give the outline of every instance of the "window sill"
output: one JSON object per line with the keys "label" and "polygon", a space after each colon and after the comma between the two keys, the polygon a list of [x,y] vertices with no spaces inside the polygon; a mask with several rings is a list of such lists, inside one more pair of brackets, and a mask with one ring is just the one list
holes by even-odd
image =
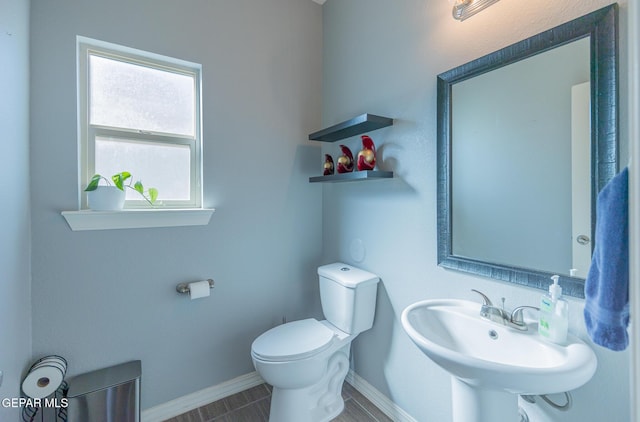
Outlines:
{"label": "window sill", "polygon": [[129,209],[120,211],[94,211],[90,210],[70,211],[61,211],[62,215],[66,220],[72,231],[99,230],[143,228],[188,226],[207,225],[215,209],[155,209],[151,210],[145,209]]}

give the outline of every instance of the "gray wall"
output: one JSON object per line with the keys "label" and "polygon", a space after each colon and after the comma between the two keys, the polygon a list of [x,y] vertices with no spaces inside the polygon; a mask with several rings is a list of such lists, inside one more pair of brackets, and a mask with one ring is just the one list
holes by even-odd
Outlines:
{"label": "gray wall", "polygon": [[[324,261],[340,259],[365,268],[382,276],[374,328],[356,338],[353,350],[353,364],[356,372],[420,421],[451,421],[450,379],[447,374],[424,356],[410,341],[401,328],[398,317],[406,306],[421,299],[446,297],[478,300],[469,290],[475,288],[485,292],[495,301],[506,296],[506,307],[538,303],[543,292],[442,269],[437,266],[436,223],[436,76],[440,73],[608,4],[609,0],[546,0],[535,2],[503,1],[462,23],[452,20],[449,2],[422,0],[328,0],[324,6],[324,46],[323,125],[330,125],[365,112],[395,117],[394,126],[370,133],[378,148],[380,167],[396,172],[393,180],[323,186]],[[570,412],[560,413],[545,406],[526,406],[532,421],[629,420],[629,353],[611,352],[594,345],[599,361],[598,371],[589,383],[573,392],[574,405]],[[586,339],[582,313],[583,301],[571,299],[571,330]],[[621,3],[621,76],[625,79],[626,25],[626,4]],[[355,151],[360,149],[358,137],[344,141]],[[365,258],[360,263],[357,252],[359,243],[365,246]],[[336,153],[337,145],[323,145],[323,153]],[[621,107],[626,105],[624,80],[621,86]]]}
{"label": "gray wall", "polygon": [[[3,0],[0,4],[0,90],[2,97],[0,104],[0,137],[2,148],[0,156],[0,200],[2,206],[0,225],[0,369],[4,374],[4,381],[0,387],[0,399],[20,397],[20,382],[23,370],[30,360],[31,346],[30,263],[29,188],[29,128],[28,124],[29,108],[29,49],[29,2],[18,0]],[[18,420],[18,410],[0,406],[0,420]]]}
{"label": "gray wall", "polygon": [[[181,1],[129,0],[99,1],[69,0],[32,2],[32,103],[31,126],[33,214],[32,218],[33,244],[33,357],[57,352],[68,359],[70,376],[132,359],[143,360],[143,409],[253,371],[249,347],[256,336],[281,321],[319,313],[316,269],[321,259],[321,187],[308,184],[308,176],[317,174],[321,165],[320,148],[305,141],[308,133],[320,128],[322,68],[322,7],[310,1],[290,0]],[[197,227],[71,232],[59,211],[77,209],[76,34],[203,64],[204,204],[216,209],[209,226]],[[209,278],[217,282],[210,298],[192,301],[175,293],[176,283]]]}

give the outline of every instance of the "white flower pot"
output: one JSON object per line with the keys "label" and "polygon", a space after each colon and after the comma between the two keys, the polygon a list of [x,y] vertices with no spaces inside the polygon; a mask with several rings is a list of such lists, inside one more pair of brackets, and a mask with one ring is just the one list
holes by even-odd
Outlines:
{"label": "white flower pot", "polygon": [[90,209],[98,211],[110,211],[123,209],[125,198],[125,192],[114,186],[98,186],[96,190],[87,192],[88,205]]}

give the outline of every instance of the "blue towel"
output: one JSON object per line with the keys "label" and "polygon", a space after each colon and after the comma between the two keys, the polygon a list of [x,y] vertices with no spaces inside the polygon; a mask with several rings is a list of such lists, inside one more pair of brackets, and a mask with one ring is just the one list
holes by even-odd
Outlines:
{"label": "blue towel", "polygon": [[627,328],[629,321],[629,252],[628,219],[628,171],[626,167],[608,183],[599,194],[597,200],[597,213],[595,243],[592,261],[585,285],[585,302],[584,315],[587,331],[594,343],[615,351],[625,350],[629,342]]}

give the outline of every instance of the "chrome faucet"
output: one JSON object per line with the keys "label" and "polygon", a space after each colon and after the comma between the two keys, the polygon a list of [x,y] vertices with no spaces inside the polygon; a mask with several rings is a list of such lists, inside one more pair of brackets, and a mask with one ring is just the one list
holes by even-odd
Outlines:
{"label": "chrome faucet", "polygon": [[505,310],[494,306],[490,299],[483,293],[477,290],[473,289],[470,291],[472,291],[480,295],[483,299],[483,303],[480,312],[480,316],[485,319],[495,322],[503,323],[509,319],[506,315]]}
{"label": "chrome faucet", "polygon": [[527,330],[527,325],[524,320],[523,313],[524,309],[530,309],[540,311],[540,308],[533,306],[526,305],[522,305],[515,308],[512,312],[510,318],[510,322],[511,326],[523,331]]}
{"label": "chrome faucet", "polygon": [[524,320],[523,313],[524,309],[540,310],[537,307],[525,305],[516,307],[510,314],[504,310],[504,297],[503,300],[503,307],[501,308],[494,306],[490,299],[483,293],[475,289],[470,290],[478,294],[482,297],[483,301],[480,311],[480,316],[483,318],[493,322],[500,323],[503,325],[523,331],[528,330],[528,327]]}

